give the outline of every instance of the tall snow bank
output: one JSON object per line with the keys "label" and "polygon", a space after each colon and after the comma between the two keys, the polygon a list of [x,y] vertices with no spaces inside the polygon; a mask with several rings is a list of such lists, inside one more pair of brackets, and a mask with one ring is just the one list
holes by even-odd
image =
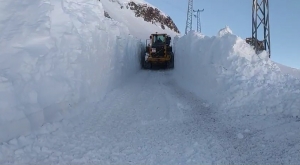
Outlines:
{"label": "tall snow bank", "polygon": [[213,104],[226,112],[231,111],[235,113],[251,115],[274,114],[282,113],[288,115],[298,116],[300,112],[300,86],[299,79],[283,73],[277,65],[269,59],[266,52],[257,55],[251,46],[246,43],[243,39],[233,34],[229,27],[220,30],[216,36],[209,37],[192,31],[186,35],[176,40],[175,51],[175,63],[174,76],[178,83],[185,88],[196,93],[202,98]]}
{"label": "tall snow bank", "polygon": [[46,122],[61,120],[65,114],[70,113],[80,104],[99,101],[106,93],[119,83],[139,69],[138,58],[140,43],[130,35],[128,29],[124,26],[116,22],[107,19],[103,16],[104,12],[100,2],[95,0],[32,0],[28,1],[0,1],[0,7],[1,11],[0,22],[0,116],[0,143],[20,135],[25,134],[37,128]]}

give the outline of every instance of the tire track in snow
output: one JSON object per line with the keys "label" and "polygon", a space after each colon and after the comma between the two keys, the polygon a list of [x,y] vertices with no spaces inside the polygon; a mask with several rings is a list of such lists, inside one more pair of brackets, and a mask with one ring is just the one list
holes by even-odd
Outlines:
{"label": "tire track in snow", "polygon": [[232,141],[235,135],[231,128],[226,128],[218,119],[217,112],[212,109],[202,100],[197,97],[191,93],[184,90],[177,86],[171,78],[170,80],[166,82],[166,86],[171,86],[169,92],[171,95],[175,95],[180,104],[179,105],[185,109],[183,111],[185,118],[188,118],[187,123],[190,128],[191,133],[195,142],[195,148],[193,156],[189,161],[195,163],[199,163],[200,159],[208,160],[200,162],[205,164],[209,163],[218,163],[222,164],[230,162],[230,155],[235,153],[230,146]]}
{"label": "tire track in snow", "polygon": [[[15,163],[30,164],[65,164],[67,163],[98,164],[195,164],[226,163],[230,153],[227,148],[222,146],[225,141],[229,139],[223,136],[224,131],[221,123],[215,122],[213,111],[204,105],[202,101],[191,95],[175,87],[170,81],[169,71],[142,71],[130,80],[107,95],[105,100],[99,102],[97,109],[89,111],[90,112],[69,120],[69,124],[65,124],[55,132],[49,134],[33,135],[26,138],[32,141],[23,148],[10,154],[6,162],[10,161]],[[231,133],[227,133],[230,138]]]}

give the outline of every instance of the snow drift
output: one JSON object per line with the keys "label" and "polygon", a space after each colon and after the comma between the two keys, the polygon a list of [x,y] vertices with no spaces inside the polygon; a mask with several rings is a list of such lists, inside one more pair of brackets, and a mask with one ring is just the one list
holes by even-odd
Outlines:
{"label": "snow drift", "polygon": [[297,116],[300,114],[300,83],[298,78],[291,75],[286,74],[273,62],[268,58],[266,52],[256,55],[252,47],[246,43],[243,39],[233,34],[229,27],[220,30],[217,36],[208,37],[193,31],[180,38],[175,38],[176,45],[175,50],[176,57],[175,62],[175,78],[182,87],[194,92],[202,98],[213,104],[226,112],[230,111],[244,115],[282,114]]}
{"label": "snow drift", "polygon": [[95,102],[100,100],[109,90],[139,69],[139,64],[137,56],[140,54],[140,42],[130,35],[127,27],[115,21],[105,18],[103,8],[100,2],[95,0],[32,0],[30,1],[0,1],[0,8],[1,12],[0,21],[0,101],[0,142],[2,142],[22,134],[26,134],[40,126],[44,123],[62,119],[64,114],[73,112],[79,104]]}

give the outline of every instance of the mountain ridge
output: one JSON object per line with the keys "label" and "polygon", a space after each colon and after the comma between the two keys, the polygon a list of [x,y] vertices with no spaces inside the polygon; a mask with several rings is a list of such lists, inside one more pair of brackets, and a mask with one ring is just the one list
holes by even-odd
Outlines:
{"label": "mountain ridge", "polygon": [[[156,32],[165,33],[172,33],[171,36],[180,34],[180,31],[171,17],[158,8],[147,2],[143,0],[98,0],[102,3],[104,10],[104,15],[108,18],[121,22],[127,25],[132,33],[135,34],[137,29],[148,30],[150,34]],[[147,26],[151,28],[146,29]],[[146,23],[142,23],[142,21],[145,22]],[[139,36],[138,34],[134,36]],[[146,36],[141,37],[145,38]]]}

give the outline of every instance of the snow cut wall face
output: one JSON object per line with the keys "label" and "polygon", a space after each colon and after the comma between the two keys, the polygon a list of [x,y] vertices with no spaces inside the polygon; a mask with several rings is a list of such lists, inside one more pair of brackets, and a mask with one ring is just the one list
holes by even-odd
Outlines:
{"label": "snow cut wall face", "polygon": [[252,47],[239,37],[233,34],[229,27],[225,27],[215,36],[209,37],[193,31],[182,37],[176,40],[175,53],[176,57],[175,62],[175,78],[179,84],[188,90],[193,91],[202,98],[215,105],[226,112],[231,111],[237,114],[249,114],[253,115],[272,114],[282,114],[298,116],[300,112],[300,86],[299,79],[282,73],[279,67],[268,58],[266,52],[256,55]]}
{"label": "snow cut wall face", "polygon": [[105,18],[101,3],[96,0],[32,0],[28,1],[0,1],[1,14],[0,19],[0,100],[0,142],[25,134],[41,126],[43,123],[61,119],[64,112],[68,110],[72,111],[78,103],[98,101],[104,96],[107,91],[138,70],[139,66],[138,57],[140,44],[139,41],[130,36],[127,28],[121,24]]}

